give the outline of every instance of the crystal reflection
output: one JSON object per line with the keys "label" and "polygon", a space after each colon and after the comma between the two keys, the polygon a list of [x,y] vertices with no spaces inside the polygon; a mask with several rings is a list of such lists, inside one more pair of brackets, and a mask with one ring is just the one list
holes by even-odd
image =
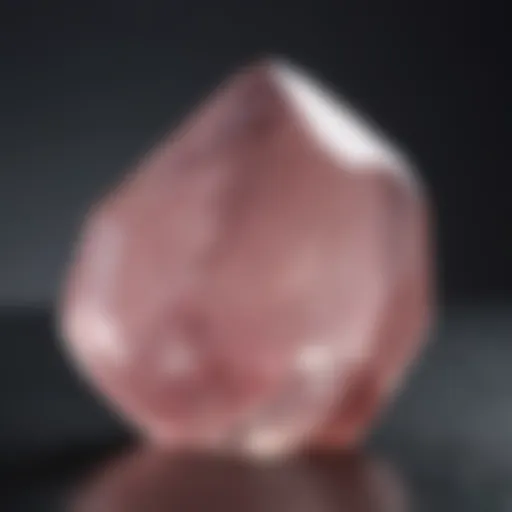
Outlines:
{"label": "crystal reflection", "polygon": [[169,454],[153,448],[144,447],[136,449],[108,464],[90,477],[74,496],[68,508],[69,512],[162,512],[187,511],[230,512],[405,512],[409,510],[403,489],[398,478],[387,465],[360,454],[345,455],[333,454],[310,455],[299,459],[275,462],[251,462],[226,458]]}

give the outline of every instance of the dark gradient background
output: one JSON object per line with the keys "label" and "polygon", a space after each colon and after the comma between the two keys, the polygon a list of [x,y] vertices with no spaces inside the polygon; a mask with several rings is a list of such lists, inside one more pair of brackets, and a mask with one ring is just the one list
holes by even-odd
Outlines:
{"label": "dark gradient background", "polygon": [[229,72],[252,58],[274,53],[285,55],[312,70],[370,115],[413,155],[431,192],[437,222],[439,283],[441,301],[440,320],[433,342],[402,395],[377,430],[374,441],[420,478],[423,504],[440,502],[423,510],[512,510],[512,205],[509,186],[512,107],[508,80],[508,37],[503,2],[409,0],[308,2],[146,1],[106,0],[99,2],[0,0],[0,466],[10,473],[99,448],[126,438],[126,430],[97,402],[62,361],[53,329],[52,309],[73,239],[88,206],[131,166]]}

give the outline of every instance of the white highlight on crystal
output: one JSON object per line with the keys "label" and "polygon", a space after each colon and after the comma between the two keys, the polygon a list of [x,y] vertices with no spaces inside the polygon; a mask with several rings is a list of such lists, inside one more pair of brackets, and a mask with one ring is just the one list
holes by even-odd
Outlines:
{"label": "white highlight on crystal", "polygon": [[299,115],[320,144],[326,150],[338,161],[346,162],[356,167],[358,171],[365,170],[382,170],[372,166],[372,164],[388,165],[390,169],[405,175],[407,167],[404,157],[373,127],[344,102],[339,99],[313,78],[289,63],[278,60],[271,69],[277,82],[285,92],[294,109]]}
{"label": "white highlight on crystal", "polygon": [[281,432],[276,429],[257,429],[250,433],[245,443],[245,449],[253,456],[264,458],[276,456],[286,451],[290,441],[290,436]]}
{"label": "white highlight on crystal", "polygon": [[298,370],[304,373],[311,374],[316,374],[331,370],[335,363],[334,356],[330,347],[324,344],[316,344],[314,345],[306,345],[298,353],[296,362]]}
{"label": "white highlight on crystal", "polygon": [[70,327],[70,339],[77,343],[80,349],[99,357],[104,361],[112,362],[117,364],[125,361],[128,355],[125,344],[121,341],[121,336],[114,324],[105,314],[85,308],[77,308],[77,312],[73,316]]}

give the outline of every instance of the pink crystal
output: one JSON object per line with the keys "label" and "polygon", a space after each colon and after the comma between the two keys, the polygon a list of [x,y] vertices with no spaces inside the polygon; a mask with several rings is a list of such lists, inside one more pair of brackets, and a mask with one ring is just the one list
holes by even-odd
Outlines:
{"label": "pink crystal", "polygon": [[64,288],[61,322],[68,349],[85,374],[113,405],[156,441],[165,445],[231,449],[258,454],[286,453],[311,442],[350,446],[362,440],[378,411],[386,404],[421,344],[428,322],[431,292],[429,239],[425,193],[407,158],[366,121],[301,70],[288,63],[271,60],[248,67],[224,83],[182,127],[150,153],[127,178],[90,213]]}

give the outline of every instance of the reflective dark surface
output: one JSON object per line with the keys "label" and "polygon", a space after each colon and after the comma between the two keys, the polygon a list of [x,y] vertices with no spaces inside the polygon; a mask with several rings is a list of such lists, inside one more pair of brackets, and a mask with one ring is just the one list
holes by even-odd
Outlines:
{"label": "reflective dark surface", "polygon": [[258,462],[197,455],[169,455],[147,448],[138,448],[104,466],[76,489],[67,505],[69,512],[130,512],[184,510],[192,512],[205,510],[262,512],[319,511],[352,510],[356,512],[405,512],[406,508],[402,487],[393,472],[383,464],[362,455],[318,455],[291,461]]}
{"label": "reflective dark surface", "polygon": [[62,466],[55,471],[27,474],[18,481],[12,480],[4,510],[61,510],[69,512],[155,512],[176,510],[203,511],[292,512],[326,512],[342,510],[358,512],[405,512],[412,509],[406,486],[392,466],[374,457],[363,454],[312,454],[289,460],[259,462],[193,454],[165,454],[149,447],[131,447],[114,456]]}
{"label": "reflective dark surface", "polygon": [[289,512],[327,512],[336,511],[359,512],[468,511],[503,512],[512,510],[511,479],[506,473],[482,468],[481,461],[475,461],[462,473],[446,475],[446,467],[415,467],[408,472],[385,459],[367,454],[317,454],[290,461],[264,463],[182,454],[173,456],[142,447],[127,447],[122,452],[108,456],[93,456],[58,466],[52,462],[48,467],[4,476],[5,489],[0,502],[2,511],[129,512],[206,511]]}

